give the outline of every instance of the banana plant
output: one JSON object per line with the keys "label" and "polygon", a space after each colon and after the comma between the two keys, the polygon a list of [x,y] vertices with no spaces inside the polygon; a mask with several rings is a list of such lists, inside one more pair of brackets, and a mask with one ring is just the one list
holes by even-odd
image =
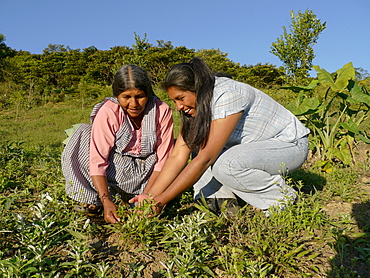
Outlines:
{"label": "banana plant", "polygon": [[[369,135],[365,130],[361,130],[362,124],[369,118],[370,96],[365,87],[361,87],[355,79],[355,70],[352,63],[348,63],[334,73],[331,74],[318,66],[313,66],[317,73],[317,78],[313,80],[308,86],[285,86],[283,88],[292,90],[298,94],[296,99],[291,103],[287,107],[290,111],[301,119],[311,131],[310,141],[312,150],[316,153],[319,159],[314,165],[327,172],[332,171],[335,161],[338,160],[347,165],[355,164],[354,149],[360,140],[370,145]],[[313,97],[313,92],[319,93]]]}

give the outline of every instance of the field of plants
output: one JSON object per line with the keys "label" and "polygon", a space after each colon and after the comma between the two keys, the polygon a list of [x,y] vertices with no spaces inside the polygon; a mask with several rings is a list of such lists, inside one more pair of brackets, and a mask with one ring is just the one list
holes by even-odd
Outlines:
{"label": "field of plants", "polygon": [[[284,94],[280,91],[270,92],[274,98],[286,102],[285,95],[293,96],[288,106],[311,130],[311,152],[309,158],[302,168],[286,177],[287,182],[299,192],[299,200],[282,212],[272,212],[268,219],[262,213],[247,205],[234,216],[228,215],[224,209],[220,215],[215,215],[203,206],[193,204],[191,190],[183,194],[171,203],[160,216],[149,218],[138,217],[137,211],[120,203],[121,222],[117,224],[106,224],[101,216],[92,217],[73,210],[75,203],[66,196],[60,162],[65,130],[75,123],[88,122],[91,109],[99,99],[70,100],[33,107],[11,107],[0,111],[0,277],[205,277],[369,277],[370,269],[370,166],[368,132],[370,126],[368,117],[370,95],[353,80],[354,72],[352,65],[346,65],[333,76],[317,66],[318,78],[307,86],[287,87]],[[174,113],[177,133],[179,121],[177,113]],[[158,92],[159,96],[165,100],[165,96]]]}

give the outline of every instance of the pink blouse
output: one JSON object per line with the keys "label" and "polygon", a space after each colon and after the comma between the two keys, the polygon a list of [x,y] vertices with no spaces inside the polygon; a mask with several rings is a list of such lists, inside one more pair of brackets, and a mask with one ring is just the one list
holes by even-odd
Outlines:
{"label": "pink blouse", "polygon": [[[90,146],[90,176],[99,175],[106,176],[106,170],[109,164],[108,160],[109,154],[115,143],[115,135],[119,130],[124,121],[123,116],[123,112],[117,104],[108,100],[99,110],[93,122],[92,126]],[[156,163],[154,167],[154,171],[160,171],[172,150],[174,141],[172,112],[169,106],[165,103],[158,99],[156,99],[156,131],[157,141],[154,148],[156,151]],[[130,123],[133,133],[132,139],[126,147],[125,152],[136,154],[141,154],[141,127],[139,130],[135,130]]]}

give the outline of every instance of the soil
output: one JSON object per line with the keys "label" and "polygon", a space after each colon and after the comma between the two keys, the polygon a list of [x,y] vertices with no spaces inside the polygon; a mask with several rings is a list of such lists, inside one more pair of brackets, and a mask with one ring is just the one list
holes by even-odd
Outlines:
{"label": "soil", "polygon": [[[358,277],[370,277],[370,270],[369,259],[370,255],[369,246],[366,242],[370,242],[370,238],[369,234],[370,230],[370,172],[368,172],[370,164],[370,145],[364,144],[360,144],[356,151],[356,163],[367,165],[366,170],[359,170],[359,175],[358,184],[354,185],[359,189],[359,196],[353,200],[344,202],[340,197],[334,198],[324,206],[322,209],[331,219],[347,223],[349,232],[348,234],[338,231],[340,237],[333,241],[334,246],[337,251],[335,251],[325,243],[326,248],[322,250],[322,255],[324,259],[323,264],[323,273],[330,273],[330,277],[357,277],[344,275],[350,270],[353,274],[357,273]],[[358,259],[360,254],[358,250],[363,247],[368,250],[367,263]],[[344,270],[340,273],[332,273],[331,269],[335,265],[339,269]],[[323,277],[327,277],[325,274]]]}

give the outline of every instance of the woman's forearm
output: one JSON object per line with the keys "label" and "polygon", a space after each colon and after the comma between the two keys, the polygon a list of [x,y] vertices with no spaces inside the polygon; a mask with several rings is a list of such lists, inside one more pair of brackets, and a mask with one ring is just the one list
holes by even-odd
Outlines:
{"label": "woman's forearm", "polygon": [[153,171],[146,186],[144,190],[144,192],[146,191],[150,191],[150,189],[153,185],[158,177],[160,173],[160,171]]}
{"label": "woman's forearm", "polygon": [[186,160],[177,158],[179,157],[174,156],[170,156],[167,160],[162,170],[159,174],[151,184],[148,183],[148,186],[144,189],[143,193],[149,194],[155,196],[157,196],[161,194],[175,179],[184,168],[186,165]]}
{"label": "woman's forearm", "polygon": [[211,122],[211,124],[207,144],[200,150],[198,154],[186,167],[181,173],[161,195],[155,197],[155,200],[161,204],[158,205],[164,205],[190,187],[195,184],[202,175],[212,163],[214,163],[221,152],[227,141],[234,130],[241,117],[242,113],[241,112],[230,115],[225,118],[215,120]]}
{"label": "woman's forearm", "polygon": [[99,196],[104,208],[104,218],[106,222],[111,223],[116,223],[120,221],[120,218],[117,212],[117,206],[111,201],[108,188],[108,184],[106,176],[98,175],[94,176],[91,176],[94,185],[98,192]]}
{"label": "woman's forearm", "polygon": [[110,200],[110,197],[108,188],[108,184],[106,176],[98,175],[93,175],[95,176],[91,176],[93,184],[98,192],[99,197],[103,205],[106,200]]}
{"label": "woman's forearm", "polygon": [[162,206],[166,204],[177,196],[179,195],[195,184],[210,165],[210,160],[203,161],[205,160],[195,158],[195,159],[190,162],[170,185],[159,195],[155,196],[154,200],[157,201],[159,206]]}

